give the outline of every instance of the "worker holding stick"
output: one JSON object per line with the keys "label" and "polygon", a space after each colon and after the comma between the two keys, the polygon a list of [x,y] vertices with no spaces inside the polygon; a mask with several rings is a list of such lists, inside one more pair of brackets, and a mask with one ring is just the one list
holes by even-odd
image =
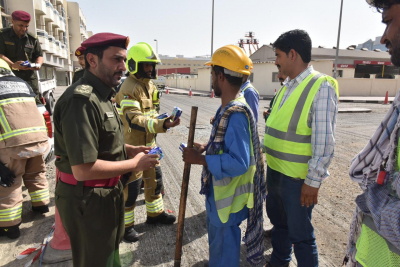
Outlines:
{"label": "worker holding stick", "polygon": [[[221,98],[221,106],[216,113],[210,138],[207,144],[194,143],[195,148],[185,148],[183,154],[183,161],[186,163],[203,165],[201,194],[206,195],[207,224],[209,243],[209,266],[239,266],[241,234],[239,226],[243,220],[247,219],[247,228],[244,239],[247,246],[247,260],[254,265],[261,262],[264,249],[263,242],[263,215],[262,205],[266,192],[263,160],[255,120],[250,108],[240,93],[243,75],[250,75],[250,60],[239,47],[229,45],[219,48],[213,55],[211,61],[205,64],[212,67],[212,86],[216,95]],[[202,155],[204,151],[207,155]]]}

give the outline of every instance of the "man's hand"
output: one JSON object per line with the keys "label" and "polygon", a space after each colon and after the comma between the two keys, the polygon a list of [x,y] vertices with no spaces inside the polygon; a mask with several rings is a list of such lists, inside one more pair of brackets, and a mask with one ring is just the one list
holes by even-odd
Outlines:
{"label": "man's hand", "polygon": [[164,128],[167,129],[172,128],[179,125],[180,123],[180,118],[178,118],[174,121],[172,121],[172,116],[171,116],[165,120],[164,123]]}
{"label": "man's hand", "polygon": [[142,152],[146,154],[151,150],[151,147],[143,146],[134,146],[127,144],[126,145],[126,149],[128,158],[133,158],[138,154]]}
{"label": "man's hand", "polygon": [[300,199],[301,205],[302,207],[306,206],[308,208],[309,206],[318,204],[318,194],[319,188],[316,188],[303,184],[301,191],[301,195]]}
{"label": "man's hand", "polygon": [[159,162],[158,160],[157,160],[159,156],[155,154],[146,154],[142,152],[139,152],[134,158],[137,162],[136,167],[131,170],[134,171],[142,171],[150,169],[155,167]]}
{"label": "man's hand", "polygon": [[195,149],[201,154],[205,151],[206,147],[206,144],[202,144],[194,142],[194,144],[193,144]]}
{"label": "man's hand", "polygon": [[214,117],[213,115],[210,119],[210,124],[212,125],[214,122]]}
{"label": "man's hand", "polygon": [[266,116],[267,115],[271,114],[270,113],[268,109],[266,110],[264,110],[263,115],[264,119]]}
{"label": "man's hand", "polygon": [[202,165],[207,166],[207,163],[205,159],[205,156],[200,153],[197,149],[191,148],[185,148],[183,149],[182,158],[185,163]]}
{"label": "man's hand", "polygon": [[14,174],[2,163],[0,161],[0,185],[4,187],[11,187],[12,183],[13,185],[15,181],[13,180],[16,178]]}
{"label": "man's hand", "polygon": [[15,62],[11,65],[12,70],[13,69],[24,70],[29,70],[30,68],[26,66],[21,66],[21,64],[25,61],[17,61]]}

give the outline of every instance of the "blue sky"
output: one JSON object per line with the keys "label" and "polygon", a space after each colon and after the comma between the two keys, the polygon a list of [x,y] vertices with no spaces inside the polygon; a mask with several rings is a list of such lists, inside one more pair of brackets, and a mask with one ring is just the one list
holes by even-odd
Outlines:
{"label": "blue sky", "polygon": [[[124,0],[90,0],[77,0],[87,20],[87,28],[95,33],[102,32],[111,32],[128,35],[132,44],[142,41],[147,42],[155,48],[154,38],[158,40],[159,53],[173,56],[180,54],[187,56],[197,56],[210,54],[211,48],[211,20],[212,0],[154,0],[150,1]],[[297,28],[306,30],[310,35],[314,46],[323,45],[327,47],[336,46],[340,7],[340,0],[249,0],[245,1],[233,0],[215,0],[214,41],[214,51],[219,47],[228,44],[236,44],[239,38],[244,38],[244,32],[254,31],[261,44],[268,44],[275,41],[282,32]],[[344,0],[340,47],[344,48],[350,45],[360,43],[383,34],[384,26],[381,22],[381,15],[369,7],[364,0]]]}

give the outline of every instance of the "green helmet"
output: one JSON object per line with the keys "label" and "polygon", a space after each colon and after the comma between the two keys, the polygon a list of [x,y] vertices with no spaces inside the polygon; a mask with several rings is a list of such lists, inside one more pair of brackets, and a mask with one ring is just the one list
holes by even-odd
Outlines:
{"label": "green helmet", "polygon": [[[156,65],[157,64],[161,63],[161,62],[157,54],[155,54],[152,47],[148,44],[144,42],[140,42],[130,48],[128,52],[126,64],[126,67],[130,74],[134,74],[138,72],[139,70],[139,63],[148,63]],[[156,79],[156,74],[155,65],[153,71],[152,75],[152,79]]]}

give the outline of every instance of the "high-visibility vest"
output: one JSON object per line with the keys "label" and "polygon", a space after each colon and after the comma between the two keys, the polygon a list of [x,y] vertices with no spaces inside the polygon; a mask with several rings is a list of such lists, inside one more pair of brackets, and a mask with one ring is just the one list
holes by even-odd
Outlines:
{"label": "high-visibility vest", "polygon": [[[235,177],[226,177],[220,180],[215,180],[214,175],[212,178],[216,208],[220,219],[222,223],[226,223],[228,221],[230,213],[236,213],[242,210],[246,204],[248,208],[253,208],[254,204],[254,186],[253,181],[256,170],[252,140],[252,136],[250,126],[250,122],[249,120],[250,144],[250,165],[246,173]],[[243,96],[242,96],[233,101],[237,101],[247,105]],[[222,149],[219,153],[220,154],[224,153]]]}
{"label": "high-visibility vest", "polygon": [[362,266],[367,267],[396,267],[400,266],[400,250],[398,249],[385,239],[378,233],[375,225],[373,219],[369,216],[365,214],[363,221],[360,237],[358,239],[356,245],[357,250],[355,258]]}
{"label": "high-visibility vest", "polygon": [[40,113],[36,105],[35,100],[29,93],[31,89],[29,87],[24,81],[20,81],[13,77],[6,77],[0,80],[0,85],[3,91],[0,95],[0,149],[7,148],[40,142],[48,140],[47,131],[43,117]]}
{"label": "high-visibility vest", "polygon": [[[285,102],[279,110],[279,107],[286,89],[285,86],[280,89],[272,107],[272,111],[266,123],[264,142],[264,146],[266,153],[267,163],[270,168],[291,177],[305,179],[308,172],[308,162],[312,157],[311,140],[312,129],[307,124],[310,109],[314,99],[323,81],[334,79],[315,71],[301,82]],[[338,95],[338,88],[334,87],[334,88]]]}

